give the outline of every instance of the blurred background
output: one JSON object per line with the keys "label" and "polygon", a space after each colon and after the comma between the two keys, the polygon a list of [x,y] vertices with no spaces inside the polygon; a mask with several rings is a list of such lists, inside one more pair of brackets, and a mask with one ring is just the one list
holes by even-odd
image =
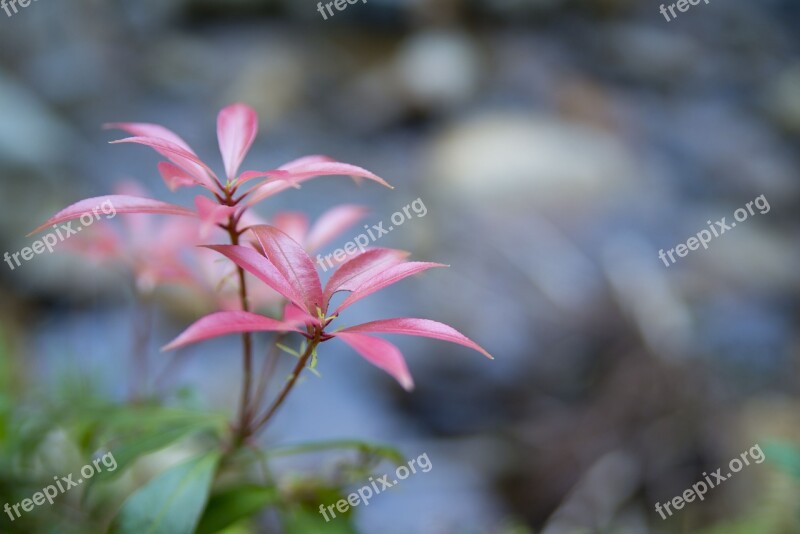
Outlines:
{"label": "blurred background", "polygon": [[[260,216],[301,209],[314,218],[339,202],[368,206],[363,224],[377,224],[418,198],[428,210],[385,236],[377,244],[411,251],[415,259],[451,264],[383,291],[352,308],[347,323],[399,316],[425,317],[449,323],[494,353],[494,362],[455,345],[413,338],[393,338],[407,357],[418,388],[410,395],[341,344],[322,346],[318,377],[306,376],[261,442],[265,445],[323,439],[354,438],[394,443],[409,459],[427,453],[434,467],[356,511],[363,532],[800,532],[799,456],[770,454],[767,443],[780,443],[784,453],[800,443],[798,217],[800,125],[800,5],[790,0],[702,2],[668,23],[653,0],[368,0],[323,19],[312,0],[38,1],[8,17],[0,11],[0,252],[16,252],[34,241],[25,234],[68,203],[112,192],[122,180],[137,180],[154,198],[190,206],[194,193],[169,193],[155,170],[159,157],[143,146],[106,144],[125,135],[100,128],[109,121],[156,122],[177,131],[216,171],[221,168],[215,133],[216,112],[229,102],[245,101],[260,113],[260,133],[244,167],[264,170],[305,154],[324,154],[370,169],[397,187],[393,191],[341,177],[321,178],[260,204]],[[0,336],[6,411],[15,412],[26,398],[57,400],[66,386],[120,400],[128,394],[130,347],[148,355],[153,387],[167,396],[184,391],[204,407],[234,412],[240,373],[238,338],[228,338],[190,348],[177,362],[157,349],[207,309],[166,289],[155,293],[144,318],[123,273],[61,248],[12,269],[0,267]],[[767,456],[665,521],[653,510],[757,443]],[[762,194],[771,207],[667,268],[657,254],[675,246]],[[361,232],[359,224],[325,248],[328,253]],[[151,336],[137,334],[143,320],[154,328]],[[157,234],[163,218],[153,217],[150,231]]]}

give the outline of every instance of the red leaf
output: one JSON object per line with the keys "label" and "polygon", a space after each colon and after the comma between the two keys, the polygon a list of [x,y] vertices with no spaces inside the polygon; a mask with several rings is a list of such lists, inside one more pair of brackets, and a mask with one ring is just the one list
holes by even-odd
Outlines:
{"label": "red leaf", "polygon": [[186,208],[156,200],[125,195],[110,195],[99,197],[95,197],[82,200],[60,211],[27,235],[34,234],[51,225],[75,219],[86,213],[92,213],[93,209],[99,208],[102,203],[109,201],[117,213],[143,213],[177,215],[195,217],[195,212]]}
{"label": "red leaf", "polygon": [[176,165],[184,170],[194,178],[198,183],[211,190],[219,189],[217,177],[209,167],[192,152],[172,142],[160,138],[139,136],[127,138],[111,142],[112,144],[123,143],[135,143],[145,145],[150,147]]}
{"label": "red leaf", "polygon": [[382,248],[375,248],[353,257],[342,264],[332,275],[325,286],[324,297],[327,304],[333,294],[339,291],[353,291],[357,288],[371,279],[378,273],[392,266],[402,263],[409,253],[401,250]]}
{"label": "red leaf", "polygon": [[191,154],[195,154],[189,145],[178,135],[167,128],[157,124],[147,123],[110,123],[103,126],[108,129],[119,129],[127,132],[134,136],[141,137],[147,137],[161,139],[179,146]]}
{"label": "red leaf", "polygon": [[295,241],[300,244],[305,244],[309,224],[307,216],[301,212],[290,212],[289,211],[276,213],[272,218],[272,225],[285,233]]}
{"label": "red leaf", "polygon": [[270,287],[303,309],[305,309],[305,302],[301,293],[296,291],[271,261],[253,249],[238,245],[209,245],[205,247],[223,254],[237,265],[258,278]]}
{"label": "red leaf", "polygon": [[400,350],[390,342],[382,339],[360,334],[339,332],[335,336],[348,344],[357,352],[368,361],[386,372],[396,379],[405,390],[410,391],[414,388],[413,380]]}
{"label": "red leaf", "polygon": [[312,316],[316,316],[316,307],[323,308],[324,304],[322,290],[319,278],[311,259],[300,244],[293,240],[286,234],[273,226],[265,225],[258,225],[251,228],[261,244],[267,257],[297,294],[302,296],[305,306],[303,306]]}
{"label": "red leaf", "polygon": [[353,289],[351,294],[339,305],[333,315],[338,314],[342,310],[359,300],[383,288],[393,284],[403,279],[431,268],[440,267],[447,267],[447,265],[427,262],[408,262],[389,266],[382,270],[377,272],[371,277]]}
{"label": "red leaf", "polygon": [[[335,161],[323,156],[306,156],[283,165],[278,169],[289,173],[278,182],[271,179],[257,186],[251,191],[252,195],[248,200],[249,206],[290,187],[295,187],[301,183],[315,177],[333,175],[345,175],[370,179],[392,189],[393,187],[376,175],[367,170],[357,166]],[[283,185],[275,185],[277,183]]]}
{"label": "red leaf", "polygon": [[258,118],[256,112],[250,107],[244,104],[236,103],[223,108],[218,114],[217,131],[219,145],[228,179],[233,180],[256,136],[258,129]]}
{"label": "red leaf", "polygon": [[301,168],[305,165],[312,163],[334,162],[335,160],[329,156],[321,155],[307,155],[283,164],[278,169],[289,171],[299,168]]}
{"label": "red leaf", "polygon": [[486,350],[450,326],[432,320],[416,318],[396,318],[392,319],[379,320],[347,328],[337,333],[337,337],[344,332],[401,334],[439,339],[466,346],[480,352],[489,358],[494,359]]}
{"label": "red leaf", "polygon": [[196,185],[202,185],[195,178],[178,166],[168,162],[160,162],[158,165],[158,170],[169,190],[173,192],[182,187]]}
{"label": "red leaf", "polygon": [[313,251],[327,243],[359,221],[368,212],[366,207],[355,205],[341,205],[333,208],[322,214],[316,221],[310,230],[304,244],[307,251]]}
{"label": "red leaf", "polygon": [[227,221],[232,214],[237,210],[237,206],[232,206],[222,205],[202,195],[195,196],[195,204],[198,216],[202,221],[202,226],[200,232],[200,236],[204,238],[207,237],[211,229],[218,224]]}
{"label": "red leaf", "polygon": [[242,311],[215,312],[202,318],[191,325],[182,333],[171,342],[161,349],[163,351],[170,350],[201,341],[230,334],[261,331],[290,331],[303,332],[291,323],[278,321],[261,315]]}

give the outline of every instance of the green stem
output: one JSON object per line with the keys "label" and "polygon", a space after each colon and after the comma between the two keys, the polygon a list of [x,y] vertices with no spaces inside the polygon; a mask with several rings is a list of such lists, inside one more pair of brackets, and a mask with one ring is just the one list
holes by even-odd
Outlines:
{"label": "green stem", "polygon": [[276,335],[271,348],[267,356],[266,362],[263,367],[259,382],[253,400],[253,408],[258,409],[262,402],[268,386],[274,372],[280,352],[279,346],[283,341],[286,335],[285,333],[280,333]]}
{"label": "green stem", "polygon": [[252,434],[256,434],[267,424],[284,402],[286,398],[296,383],[308,360],[316,347],[320,343],[321,331],[316,329],[313,339],[309,340],[308,345],[305,351],[300,357],[291,374],[288,380],[281,391],[265,414],[252,427]]}

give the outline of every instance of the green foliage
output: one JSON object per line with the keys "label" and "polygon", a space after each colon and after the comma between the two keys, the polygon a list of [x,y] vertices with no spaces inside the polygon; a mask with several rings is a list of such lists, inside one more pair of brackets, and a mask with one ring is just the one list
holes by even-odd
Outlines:
{"label": "green foliage", "polygon": [[768,461],[776,466],[779,470],[788,474],[800,480],[800,448],[793,444],[785,442],[768,442],[764,447],[764,454]]}
{"label": "green foliage", "polygon": [[206,504],[220,458],[219,452],[213,451],[205,454],[167,470],[153,479],[135,493],[127,500],[112,526],[111,532],[119,534],[191,534],[199,522]]}
{"label": "green foliage", "polygon": [[326,522],[322,516],[316,508],[301,506],[297,506],[289,509],[283,516],[283,527],[286,534],[306,534],[310,533],[331,534],[356,534],[357,531],[350,520],[350,516],[344,516],[337,514],[337,518],[330,521]]}
{"label": "green foliage", "polygon": [[197,529],[197,534],[212,534],[220,531],[244,519],[252,517],[268,506],[277,504],[279,500],[279,494],[275,488],[249,484],[221,492],[211,497]]}
{"label": "green foliage", "polygon": [[372,457],[376,459],[386,459],[399,466],[405,462],[403,455],[396,449],[390,446],[373,444],[368,442],[357,440],[333,440],[335,441],[318,442],[286,446],[267,451],[266,454],[271,457],[276,457],[307,453],[319,452],[336,449],[353,449],[365,456]]}

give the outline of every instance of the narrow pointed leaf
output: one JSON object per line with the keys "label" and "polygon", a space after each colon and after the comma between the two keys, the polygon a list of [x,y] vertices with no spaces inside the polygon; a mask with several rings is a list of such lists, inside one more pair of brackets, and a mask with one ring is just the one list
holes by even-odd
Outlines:
{"label": "narrow pointed leaf", "polygon": [[402,387],[408,391],[414,389],[413,380],[400,350],[394,345],[386,340],[362,334],[339,332],[335,336],[349,345],[365,359],[389,374],[399,382]]}
{"label": "narrow pointed leaf", "polygon": [[267,198],[291,188],[296,188],[297,185],[286,179],[282,178],[280,179],[271,179],[253,188],[248,194],[249,195],[246,204],[247,206],[251,206]]}
{"label": "narrow pointed leaf", "polygon": [[338,307],[334,314],[338,314],[342,310],[369,295],[379,290],[395,283],[410,276],[417,274],[431,268],[440,267],[447,267],[447,265],[437,263],[425,262],[408,262],[390,266],[383,270],[377,272],[371,277],[352,290],[353,291]]}
{"label": "narrow pointed leaf", "polygon": [[267,257],[283,276],[293,289],[295,293],[301,295],[305,304],[304,308],[312,315],[316,317],[316,308],[324,306],[321,284],[313,262],[300,244],[293,240],[286,234],[273,226],[265,225],[259,225],[251,228],[262,246]]}
{"label": "narrow pointed leaf", "polygon": [[307,155],[283,164],[278,169],[289,171],[314,163],[319,163],[334,162],[335,160],[329,156],[321,155]]}
{"label": "narrow pointed leaf", "polygon": [[319,156],[310,156],[293,161],[278,168],[289,173],[278,180],[270,179],[252,189],[248,201],[248,205],[252,205],[268,197],[292,187],[296,187],[303,182],[320,176],[345,175],[370,179],[392,189],[393,187],[373,173],[360,167],[323,158]]}
{"label": "narrow pointed leaf", "polygon": [[395,318],[391,319],[379,320],[347,328],[336,334],[353,332],[360,333],[377,333],[409,335],[443,340],[462,345],[473,349],[492,359],[490,354],[476,343],[448,325],[431,320],[418,318]]}
{"label": "narrow pointed leaf", "polygon": [[172,350],[190,344],[230,334],[263,331],[300,331],[295,324],[280,321],[254,313],[238,311],[213,312],[190,325],[187,329],[171,342],[162,348],[162,351]]}
{"label": "narrow pointed leaf", "polygon": [[197,185],[201,185],[198,180],[178,166],[168,162],[160,162],[158,165],[158,170],[169,190],[173,192],[182,187]]}
{"label": "narrow pointed leaf", "polygon": [[359,221],[367,213],[367,209],[363,206],[353,205],[341,205],[328,210],[319,217],[310,230],[304,244],[308,251],[313,251],[326,244]]}
{"label": "narrow pointed leaf", "polygon": [[211,229],[216,225],[227,221],[232,214],[238,209],[236,206],[228,206],[217,203],[202,195],[195,196],[195,204],[198,215],[202,222],[202,226],[200,232],[200,236],[204,238],[207,237]]}
{"label": "narrow pointed leaf", "polygon": [[121,534],[190,534],[195,531],[205,506],[221,455],[215,451],[190,460],[169,469],[151,480],[125,501],[124,505],[111,527],[111,532]]}
{"label": "narrow pointed leaf", "polygon": [[258,129],[258,120],[256,112],[250,107],[241,103],[236,103],[223,108],[218,115],[217,126],[218,140],[228,180],[233,180],[243,160],[250,148],[256,136]]}
{"label": "narrow pointed leaf", "polygon": [[254,179],[267,177],[278,178],[284,178],[289,176],[289,172],[276,169],[264,171],[245,171],[238,176],[236,182],[239,185]]}
{"label": "narrow pointed leaf", "polygon": [[103,126],[108,129],[119,129],[138,137],[146,137],[162,139],[180,147],[192,154],[195,154],[191,148],[179,135],[165,127],[157,124],[147,123],[110,123]]}
{"label": "narrow pointed leaf", "polygon": [[305,214],[301,212],[279,212],[272,217],[272,225],[281,230],[298,243],[304,244],[308,232],[309,222]]}
{"label": "narrow pointed leaf", "polygon": [[311,316],[305,310],[298,307],[292,303],[285,303],[283,314],[283,320],[287,322],[295,324],[318,325],[320,324],[320,320],[316,317]]}
{"label": "narrow pointed leaf", "polygon": [[297,292],[270,260],[254,249],[238,245],[210,245],[205,247],[223,254],[237,265],[258,278],[270,287],[304,310],[305,310],[305,302],[302,293]]}
{"label": "narrow pointed leaf", "polygon": [[217,177],[209,167],[192,152],[172,142],[159,138],[137,136],[110,142],[113,144],[124,143],[133,143],[145,145],[150,147],[174,164],[183,169],[198,181],[198,183],[211,190],[219,189]]}
{"label": "narrow pointed leaf", "polygon": [[340,175],[367,178],[387,187],[393,189],[390,185],[381,178],[370,171],[354,165],[346,163],[334,161],[306,160],[307,161],[297,160],[290,163],[289,169],[285,165],[278,168],[289,171],[291,179],[299,180],[311,178],[319,176]]}
{"label": "narrow pointed leaf", "polygon": [[[105,196],[88,198],[71,205],[57,213],[30,233],[29,235],[36,233],[49,226],[78,218],[87,213],[94,217],[93,210],[99,208],[104,202],[110,202],[117,214],[142,213],[176,215],[192,217],[196,216],[195,212],[186,208],[152,199],[123,195],[109,195]],[[98,209],[98,213],[104,213]]]}
{"label": "narrow pointed leaf", "polygon": [[339,291],[353,291],[370,280],[377,274],[392,266],[402,263],[409,253],[401,250],[384,248],[375,248],[364,252],[344,262],[332,275],[325,286],[324,297],[327,303],[333,294]]}

